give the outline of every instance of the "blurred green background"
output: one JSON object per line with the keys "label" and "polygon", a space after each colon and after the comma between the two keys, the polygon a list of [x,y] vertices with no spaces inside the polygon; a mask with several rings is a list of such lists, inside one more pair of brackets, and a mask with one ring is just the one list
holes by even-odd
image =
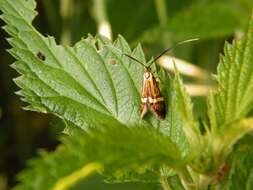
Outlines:
{"label": "blurred green background", "polygon": [[[171,46],[175,42],[192,38],[200,38],[199,42],[193,44],[181,46],[173,50],[172,54],[177,57],[193,64],[207,71],[207,73],[215,73],[218,61],[219,53],[222,53],[222,48],[225,40],[230,41],[235,38],[240,38],[247,24],[253,5],[253,0],[37,0],[37,10],[39,14],[33,23],[42,34],[54,36],[57,42],[63,44],[72,45],[83,37],[86,37],[88,33],[95,35],[104,23],[108,23],[112,33],[112,38],[115,39],[119,33],[128,41],[131,47],[135,47],[138,43],[141,43],[148,58],[156,55],[161,52],[164,48]],[[7,189],[16,184],[15,175],[25,167],[25,162],[30,158],[36,156],[39,149],[54,150],[58,142],[58,137],[61,133],[62,125],[60,121],[54,117],[22,110],[23,104],[17,95],[13,94],[18,90],[12,79],[19,75],[9,66],[15,61],[5,50],[11,48],[6,41],[6,33],[0,29],[0,190]],[[205,117],[202,110],[205,106],[205,96],[201,97],[194,97],[195,106],[195,110],[197,117]],[[202,80],[192,77],[184,77],[185,83],[208,85],[208,81]],[[125,185],[126,189],[131,189],[131,185]],[[96,182],[98,178],[95,178],[91,181]],[[0,20],[0,26],[5,24]],[[145,188],[137,186],[137,189]],[[149,185],[149,189],[153,188]]]}

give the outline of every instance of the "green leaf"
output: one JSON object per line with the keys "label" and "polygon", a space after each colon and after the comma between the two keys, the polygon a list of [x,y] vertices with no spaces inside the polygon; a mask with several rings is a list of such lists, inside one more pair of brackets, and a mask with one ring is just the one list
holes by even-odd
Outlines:
{"label": "green leaf", "polygon": [[253,44],[253,17],[251,19],[246,36],[240,40],[234,41],[232,45],[228,43],[225,44],[224,53],[220,58],[220,62],[218,66],[217,79],[219,87],[217,94],[212,93],[209,97],[209,110],[209,117],[213,128],[220,128],[225,126],[229,124],[246,116],[253,107],[253,98],[252,94],[253,86]]}
{"label": "green leaf", "polygon": [[224,53],[220,58],[220,62],[218,66],[218,72],[216,77],[218,82],[218,91],[215,93],[212,91],[208,97],[208,113],[210,125],[210,128],[206,127],[206,133],[204,136],[203,142],[206,152],[203,156],[204,159],[205,155],[211,155],[213,160],[212,162],[206,160],[208,166],[205,170],[218,170],[231,152],[234,145],[237,141],[250,131],[252,130],[252,118],[245,118],[253,106],[253,98],[251,95],[253,88],[253,54],[252,56],[253,48],[253,16],[250,21],[248,31],[245,37],[239,40],[234,41],[232,45],[228,43],[225,44]]}
{"label": "green leaf", "polygon": [[168,177],[168,182],[171,189],[174,190],[185,190],[185,189],[182,185],[180,181],[180,178],[178,176],[174,176],[169,178]]}
{"label": "green leaf", "polygon": [[165,33],[169,33],[174,41],[177,40],[187,39],[194,38],[200,38],[201,40],[208,39],[219,38],[227,36],[232,35],[239,29],[242,29],[245,24],[244,20],[247,18],[237,9],[232,4],[221,2],[216,3],[212,2],[206,3],[196,3],[184,9],[171,18],[168,23],[166,28],[159,26],[155,26],[145,31],[136,40],[146,43],[154,43],[161,42],[161,35]]}
{"label": "green leaf", "polygon": [[44,190],[53,187],[57,181],[67,176],[76,171],[80,170],[85,165],[92,162],[100,163],[104,166],[103,175],[112,175],[116,178],[124,175],[124,171],[135,171],[135,173],[141,175],[148,171],[154,176],[159,176],[159,169],[160,165],[168,165],[171,167],[177,167],[182,164],[177,161],[182,160],[180,153],[170,139],[156,129],[145,127],[136,127],[130,128],[122,126],[112,127],[91,128],[86,132],[75,127],[70,130],[70,136],[64,137],[64,147],[62,144],[55,153],[49,154],[43,154],[42,158],[34,160],[30,164],[31,168],[23,172],[18,178],[23,182],[15,189],[19,190],[26,189],[24,190],[34,189],[38,190],[42,189]]}
{"label": "green leaf", "polygon": [[[114,66],[107,63],[104,53],[100,55],[93,45],[90,43],[88,38],[80,41],[74,47],[62,46],[57,45],[52,37],[44,37],[35,30],[31,24],[32,20],[36,14],[34,11],[34,2],[17,0],[17,3],[11,3],[5,0],[1,0],[0,8],[3,12],[2,19],[8,24],[3,28],[13,37],[8,40],[13,47],[9,52],[18,60],[12,66],[22,75],[14,81],[21,87],[20,95],[24,97],[23,100],[31,104],[27,109],[36,110],[42,112],[48,112],[56,114],[80,127],[104,125],[116,125],[122,123],[133,124],[140,123],[139,114],[139,104],[140,74],[145,69],[137,64],[130,64],[129,60],[122,57],[121,52],[110,52],[112,48],[107,48],[109,54],[114,54],[119,57],[120,63]],[[121,36],[115,43],[122,44],[121,50],[129,49],[127,53],[131,53],[127,44]],[[141,48],[137,48],[134,52],[137,58],[139,54],[143,55]],[[44,61],[38,58],[37,53],[43,54],[45,58]],[[135,69],[135,74],[129,71]]]}
{"label": "green leaf", "polygon": [[[132,52],[124,38],[120,36],[113,44],[101,36],[84,38],[73,47],[57,45],[53,37],[45,37],[38,33],[31,24],[36,14],[34,11],[35,5],[34,1],[13,0],[13,4],[6,0],[1,0],[0,8],[3,12],[2,18],[7,24],[4,29],[13,37],[7,39],[13,47],[9,52],[18,60],[12,66],[22,75],[14,80],[21,89],[18,93],[24,101],[30,103],[25,109],[48,113],[52,113],[60,117],[67,123],[71,123],[88,131],[82,135],[73,137],[73,141],[77,139],[82,139],[80,146],[69,148],[60,155],[56,154],[47,158],[55,160],[54,164],[58,163],[57,159],[62,159],[59,163],[63,164],[66,153],[66,161],[76,158],[75,164],[71,164],[62,171],[60,167],[52,165],[52,173],[57,175],[51,177],[48,185],[55,183],[57,179],[72,172],[90,162],[100,162],[107,167],[104,173],[110,178],[121,180],[139,180],[148,181],[151,177],[156,180],[159,176],[159,170],[162,165],[172,167],[183,164],[181,153],[168,136],[168,131],[164,130],[164,134],[158,131],[169,126],[170,118],[169,113],[164,121],[155,118],[150,112],[142,121],[139,114],[140,98],[139,90],[141,86],[144,67],[127,58],[123,53],[130,54],[145,63],[145,57],[140,44]],[[38,170],[36,164],[31,172],[43,173],[50,167],[42,163]],[[38,179],[37,183],[25,182],[31,187],[44,184]],[[167,105],[169,93],[164,94]],[[109,64],[112,59],[116,60],[116,64]],[[169,84],[160,86],[165,89]],[[71,135],[71,130],[64,131]],[[153,128],[146,128],[152,124]],[[179,139],[176,144],[180,146]],[[133,127],[132,131],[128,127]],[[49,176],[48,172],[45,179]]]}
{"label": "green leaf", "polygon": [[[171,98],[171,109],[172,109],[170,113],[171,115],[171,120],[170,122],[172,126],[171,126],[170,130],[172,133],[171,135],[172,139],[178,138],[180,139],[176,140],[177,143],[183,152],[188,152],[188,143],[190,143],[190,151],[192,155],[189,156],[193,156],[193,152],[197,150],[195,146],[199,146],[199,141],[200,131],[193,115],[193,111],[191,99],[189,95],[187,93],[180,77],[177,69],[175,65],[174,67],[175,77],[173,81],[173,88]],[[187,138],[184,137],[186,136]]]}
{"label": "green leaf", "polygon": [[[135,125],[151,125],[162,128],[168,126],[168,119],[161,121],[148,114],[145,120],[141,120],[139,115],[140,99],[140,92],[144,68],[140,65],[124,56],[123,53],[127,53],[145,62],[144,54],[140,45],[135,48],[132,53],[126,41],[121,36],[112,44],[107,40],[100,37],[94,38],[91,36],[76,43],[74,47],[64,46],[57,45],[53,37],[45,37],[38,33],[31,24],[36,14],[34,10],[35,2],[31,1],[14,0],[18,3],[11,3],[6,0],[1,0],[0,8],[3,12],[2,18],[7,24],[4,28],[12,37],[8,39],[9,43],[14,47],[8,51],[18,60],[12,66],[22,75],[14,80],[21,89],[18,94],[22,96],[22,99],[30,104],[26,109],[47,113],[52,113],[80,127],[84,128],[103,125],[119,125],[124,124],[128,126]],[[42,54],[46,60],[41,60],[37,54]],[[117,60],[117,64],[110,64],[111,59]],[[96,42],[100,44],[99,51],[96,47]]]}
{"label": "green leaf", "polygon": [[230,35],[234,33],[241,25],[239,13],[234,7],[224,3],[207,3],[209,4],[202,3],[198,3],[200,4],[195,4],[176,15],[171,21],[168,26],[173,34],[174,38],[184,39],[193,38],[198,38],[202,39],[209,38],[216,38]]}
{"label": "green leaf", "polygon": [[106,183],[103,182],[103,177],[102,177],[98,175],[93,175],[95,176],[92,176],[87,180],[88,179],[84,179],[77,184],[75,184],[75,186],[70,189],[73,190],[79,190],[81,189],[96,190],[100,189],[105,190],[160,190],[160,187],[156,184],[158,183],[149,183],[133,182],[112,184]]}
{"label": "green leaf", "polygon": [[252,165],[253,159],[253,153],[252,142],[253,144],[252,138],[253,140],[252,135],[249,135],[239,141],[235,148],[235,151],[232,153],[231,158],[231,162],[230,169],[228,175],[224,174],[227,178],[225,185],[223,188],[228,190],[247,189],[252,189],[253,187],[253,169]]}
{"label": "green leaf", "polygon": [[[5,0],[1,0],[1,8],[4,14],[2,16],[6,23],[5,30],[13,37],[8,40],[13,47],[9,52],[18,60],[12,66],[22,75],[14,81],[22,88],[17,94],[22,95],[22,99],[30,104],[26,109],[47,113],[52,113],[84,129],[88,127],[97,126],[125,125],[130,126],[138,125],[143,126],[151,125],[162,130],[174,138],[180,148],[180,143],[184,144],[185,139],[179,125],[170,125],[171,121],[169,112],[175,111],[169,104],[169,85],[170,81],[164,77],[167,83],[161,83],[162,93],[166,101],[167,116],[165,120],[161,121],[156,118],[150,113],[146,116],[144,120],[140,119],[139,111],[140,103],[140,92],[144,68],[140,65],[124,56],[123,53],[128,53],[145,63],[145,57],[140,44],[132,52],[126,41],[121,36],[112,44],[106,39],[100,36],[94,38],[91,36],[78,42],[74,47],[64,46],[57,45],[52,37],[44,37],[35,30],[31,24],[35,14],[33,10],[34,6],[27,10],[26,5],[22,5],[21,0],[16,0],[19,7],[15,7],[16,3],[12,4]],[[45,57],[44,61],[38,58],[37,53],[42,53]],[[19,14],[26,11],[30,16],[26,18]],[[110,64],[111,59],[117,60],[115,65]],[[96,48],[96,43],[99,43],[99,52]],[[16,25],[21,21],[22,25]],[[170,130],[175,132],[168,132]]]}

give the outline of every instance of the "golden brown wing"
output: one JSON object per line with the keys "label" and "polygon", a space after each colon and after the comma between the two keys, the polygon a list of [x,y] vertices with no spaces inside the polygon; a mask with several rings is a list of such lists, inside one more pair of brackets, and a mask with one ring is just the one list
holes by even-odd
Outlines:
{"label": "golden brown wing", "polygon": [[162,96],[161,95],[160,90],[156,81],[151,72],[152,71],[146,71],[144,74],[143,84],[142,88],[141,99],[141,119],[145,115],[148,109],[148,107],[151,107],[151,111],[158,117],[163,119],[164,117],[165,119],[165,109],[164,100]]}

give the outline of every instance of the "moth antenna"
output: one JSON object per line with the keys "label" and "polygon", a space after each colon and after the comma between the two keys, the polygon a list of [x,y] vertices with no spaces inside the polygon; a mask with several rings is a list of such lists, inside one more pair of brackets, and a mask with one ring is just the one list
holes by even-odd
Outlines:
{"label": "moth antenna", "polygon": [[124,53],[123,55],[124,55],[133,60],[137,62],[146,68],[147,68],[147,66],[137,59],[129,55]]}
{"label": "moth antenna", "polygon": [[161,56],[170,51],[176,47],[183,44],[199,40],[199,38],[193,38],[195,39],[190,39],[178,42],[170,47],[166,49],[152,61],[148,67],[149,67],[161,57]]}

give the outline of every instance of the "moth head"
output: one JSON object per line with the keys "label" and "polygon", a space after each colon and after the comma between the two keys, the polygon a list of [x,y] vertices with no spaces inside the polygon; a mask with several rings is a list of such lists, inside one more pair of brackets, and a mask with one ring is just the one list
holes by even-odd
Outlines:
{"label": "moth head", "polygon": [[148,78],[152,77],[152,73],[150,69],[150,68],[146,70],[144,74],[144,78],[146,79],[150,79]]}

